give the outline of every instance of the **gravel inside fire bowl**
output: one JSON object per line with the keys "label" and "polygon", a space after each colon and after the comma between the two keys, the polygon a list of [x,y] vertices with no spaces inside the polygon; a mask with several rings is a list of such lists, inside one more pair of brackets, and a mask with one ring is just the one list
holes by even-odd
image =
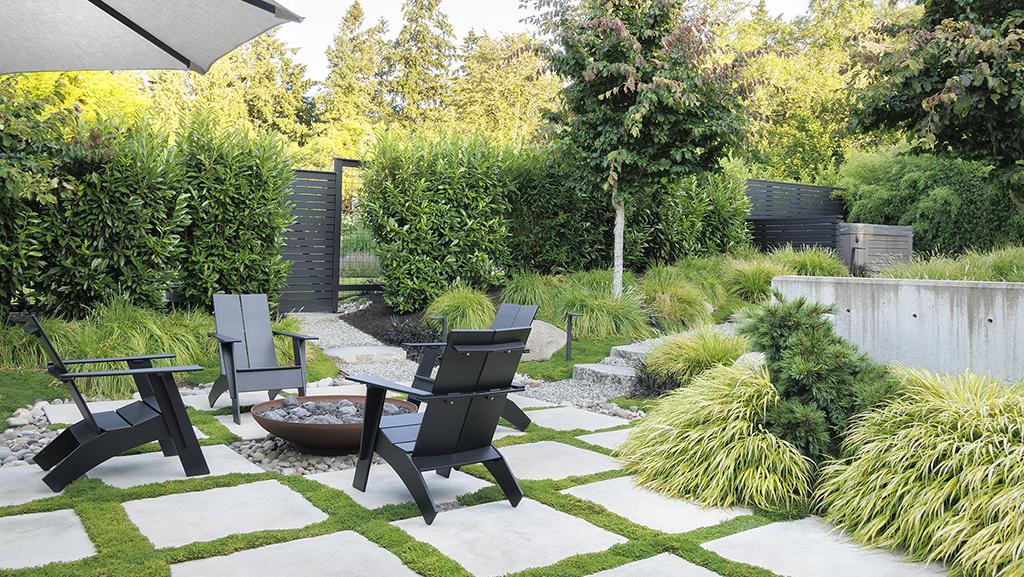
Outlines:
{"label": "gravel inside fire bowl", "polygon": [[[279,407],[258,413],[260,417],[278,421],[294,423],[336,425],[341,424],[362,424],[365,406],[363,402],[353,402],[348,400],[334,401],[313,401],[299,402],[293,397],[287,397]],[[384,415],[396,415],[411,412],[405,408],[390,403],[384,403]]]}

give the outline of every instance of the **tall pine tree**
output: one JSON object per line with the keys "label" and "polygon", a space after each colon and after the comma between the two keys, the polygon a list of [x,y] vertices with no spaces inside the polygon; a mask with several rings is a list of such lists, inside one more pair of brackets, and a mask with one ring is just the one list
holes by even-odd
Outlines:
{"label": "tall pine tree", "polygon": [[445,13],[440,9],[440,0],[405,0],[403,7],[403,25],[386,58],[385,94],[392,117],[404,126],[416,126],[443,121],[446,102],[450,96],[452,80],[451,66],[455,55],[452,28]]}

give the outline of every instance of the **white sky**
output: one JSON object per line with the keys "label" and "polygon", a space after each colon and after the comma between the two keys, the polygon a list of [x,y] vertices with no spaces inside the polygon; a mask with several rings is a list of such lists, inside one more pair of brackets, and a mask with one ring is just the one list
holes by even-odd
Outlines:
{"label": "white sky", "polygon": [[[319,81],[326,77],[327,69],[325,50],[332,41],[339,22],[350,5],[352,0],[279,0],[283,4],[306,19],[301,23],[288,23],[281,28],[280,35],[289,45],[299,49],[297,59],[307,65],[307,76]],[[519,8],[520,0],[442,0],[441,7],[447,14],[459,42],[469,30],[485,31],[493,35],[524,31],[528,28],[520,21],[531,14],[532,10]],[[362,0],[361,4],[366,14],[366,23],[371,24],[382,18],[390,22],[390,33],[396,34],[401,25],[401,0]],[[788,18],[801,14],[807,9],[808,0],[767,0],[768,10],[774,14],[781,14]]]}

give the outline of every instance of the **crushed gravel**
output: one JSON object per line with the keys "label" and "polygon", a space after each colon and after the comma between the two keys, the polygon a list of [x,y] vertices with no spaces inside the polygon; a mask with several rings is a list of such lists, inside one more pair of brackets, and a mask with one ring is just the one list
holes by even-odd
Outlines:
{"label": "crushed gravel", "polygon": [[352,326],[339,318],[338,314],[328,313],[293,313],[289,315],[299,320],[302,332],[319,338],[317,345],[324,349],[348,346],[373,345],[379,346],[383,344],[378,340]]}

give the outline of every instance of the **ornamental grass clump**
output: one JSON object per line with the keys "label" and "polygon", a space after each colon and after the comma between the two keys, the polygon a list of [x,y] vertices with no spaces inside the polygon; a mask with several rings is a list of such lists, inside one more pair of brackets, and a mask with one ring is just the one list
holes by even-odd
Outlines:
{"label": "ornamental grass clump", "polygon": [[761,303],[767,301],[771,295],[772,281],[776,276],[791,275],[797,274],[793,268],[764,259],[755,260],[734,260],[727,263],[723,279],[723,285],[728,293],[748,303]]}
{"label": "ornamental grass clump", "polygon": [[788,509],[802,502],[811,494],[812,463],[790,444],[778,438],[762,426],[765,413],[779,402],[779,395],[765,370],[736,366],[720,366],[704,372],[688,387],[676,389],[665,395],[633,430],[617,453],[625,468],[641,484],[659,492],[692,500],[706,507],[726,507],[743,504],[770,510]]}
{"label": "ornamental grass clump", "polygon": [[1024,389],[970,373],[957,376],[942,376],[919,370],[897,369],[904,391],[894,400],[858,417],[847,433],[843,445],[843,458],[824,466],[816,498],[827,519],[859,541],[874,546],[905,549],[913,558],[948,564],[954,575],[1024,576]]}
{"label": "ornamental grass clump", "polygon": [[424,314],[424,318],[437,317],[446,317],[449,329],[483,329],[489,327],[494,320],[496,312],[494,304],[486,294],[466,286],[458,284],[443,293],[431,302]]}
{"label": "ornamental grass clump", "polygon": [[574,322],[574,334],[582,337],[603,338],[615,335],[632,338],[642,338],[650,335],[652,331],[649,320],[649,313],[641,293],[629,286],[619,298],[611,296],[610,289],[597,288],[593,289],[573,283],[560,290],[555,306],[557,318],[564,319],[569,312],[582,314]]}
{"label": "ornamental grass clump", "polygon": [[850,275],[848,268],[840,259],[834,250],[818,247],[807,247],[795,249],[790,245],[774,250],[770,255],[770,259],[784,266],[795,270],[797,274],[804,276],[822,276],[845,277]]}
{"label": "ornamental grass clump", "polygon": [[652,350],[643,363],[640,372],[648,374],[648,378],[641,379],[642,386],[634,386],[631,392],[632,397],[648,397],[655,396],[673,388],[689,386],[694,379],[711,368],[722,365],[730,365],[738,358],[749,350],[749,340],[745,337],[728,335],[712,327],[704,327],[687,334],[672,335]]}
{"label": "ornamental grass clump", "polygon": [[526,305],[535,305],[546,312],[553,305],[559,289],[557,277],[545,276],[535,272],[523,271],[511,275],[502,292],[502,301],[508,303]]}

